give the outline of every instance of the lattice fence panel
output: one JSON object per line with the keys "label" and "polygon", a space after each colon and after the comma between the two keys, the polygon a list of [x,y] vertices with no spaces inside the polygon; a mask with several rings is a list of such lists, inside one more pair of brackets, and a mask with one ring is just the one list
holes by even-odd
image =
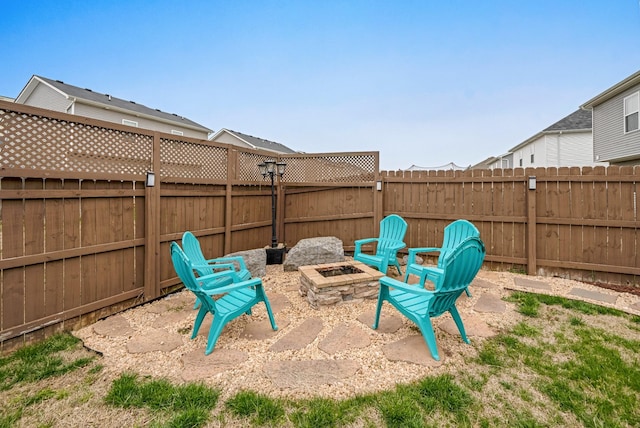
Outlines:
{"label": "lattice fence panel", "polygon": [[133,133],[40,116],[4,110],[0,110],[0,167],[11,169],[23,169],[116,174],[142,174],[151,168],[152,137]]}
{"label": "lattice fence panel", "polygon": [[161,163],[161,175],[164,177],[197,178],[219,180],[227,180],[227,166],[228,150],[225,148],[193,143],[170,139],[161,139],[160,157]]}
{"label": "lattice fence panel", "polygon": [[276,159],[276,158],[249,152],[244,152],[238,151],[238,179],[244,181],[262,181],[263,178],[259,171],[258,165],[268,159]]}
{"label": "lattice fence panel", "polygon": [[354,155],[344,154],[346,155],[316,155],[292,156],[288,155],[281,160],[287,163],[286,172],[283,178],[283,182],[370,182],[375,180],[376,155],[372,154]]}

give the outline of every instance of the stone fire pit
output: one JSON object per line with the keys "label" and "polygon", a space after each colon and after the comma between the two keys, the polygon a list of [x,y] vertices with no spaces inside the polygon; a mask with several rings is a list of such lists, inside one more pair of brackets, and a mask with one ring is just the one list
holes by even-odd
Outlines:
{"label": "stone fire pit", "polygon": [[311,306],[316,309],[320,306],[332,305],[344,302],[360,302],[364,300],[377,298],[379,286],[378,280],[382,277],[382,273],[360,262],[354,261],[344,261],[344,262],[304,266],[297,268],[301,274],[299,291],[301,296],[306,296]]}

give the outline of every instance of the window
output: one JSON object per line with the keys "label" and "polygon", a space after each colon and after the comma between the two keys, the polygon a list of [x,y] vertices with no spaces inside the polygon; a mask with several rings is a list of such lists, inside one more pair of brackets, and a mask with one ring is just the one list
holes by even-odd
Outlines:
{"label": "window", "polygon": [[639,122],[640,100],[640,91],[633,94],[624,98],[624,132],[626,133],[636,131],[639,129]]}
{"label": "window", "polygon": [[125,125],[136,127],[138,127],[138,122],[130,120],[124,119],[122,119],[122,124]]}
{"label": "window", "polygon": [[530,158],[530,163],[533,164],[534,164],[534,153],[531,153]]}
{"label": "window", "polygon": [[502,159],[502,168],[509,168],[509,159]]}
{"label": "window", "polygon": [[177,130],[171,130],[171,134],[174,135],[182,136],[185,134],[181,131]]}
{"label": "window", "polygon": [[523,160],[521,157],[519,160],[519,166],[522,167],[523,165]]}

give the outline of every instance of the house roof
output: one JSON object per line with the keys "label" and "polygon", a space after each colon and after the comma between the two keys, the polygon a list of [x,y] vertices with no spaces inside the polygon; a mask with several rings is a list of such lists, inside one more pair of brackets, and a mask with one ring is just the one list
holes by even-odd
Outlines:
{"label": "house roof", "polygon": [[145,116],[153,120],[161,121],[204,132],[212,132],[212,130],[201,125],[182,116],[175,114],[164,112],[158,109],[154,109],[138,103],[114,97],[110,95],[92,91],[92,89],[82,88],[67,84],[59,80],[53,80],[40,76],[34,75],[20,93],[15,102],[20,103],[24,102],[40,82],[47,85],[68,98],[79,102],[113,110],[126,112],[140,116]]}
{"label": "house roof", "polygon": [[570,132],[581,132],[590,131],[592,128],[592,112],[588,110],[579,109],[553,124],[521,143],[509,150],[509,152],[513,152],[527,145],[537,139],[546,134],[550,134]]}
{"label": "house roof", "polygon": [[240,132],[223,128],[210,138],[210,140],[214,140],[218,138],[222,133],[228,133],[232,135],[241,140],[253,148],[266,150],[273,151],[281,153],[297,153],[297,152],[282,144],[264,139],[245,134]]}
{"label": "house roof", "polygon": [[582,109],[591,109],[596,106],[610,99],[632,87],[636,85],[640,84],[640,70],[596,96],[579,107]]}

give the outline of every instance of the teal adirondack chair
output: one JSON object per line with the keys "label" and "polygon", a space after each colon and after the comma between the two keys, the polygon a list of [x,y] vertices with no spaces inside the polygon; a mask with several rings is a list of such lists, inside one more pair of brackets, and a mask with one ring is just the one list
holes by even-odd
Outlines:
{"label": "teal adirondack chair", "polygon": [[[213,259],[206,259],[203,253],[198,239],[189,231],[185,231],[182,237],[182,244],[183,250],[200,276],[211,274],[215,272],[226,271],[228,275],[221,275],[214,281],[207,281],[206,288],[213,288],[231,284],[233,282],[238,282],[241,280],[247,280],[251,278],[251,273],[247,268],[244,259],[239,256],[222,257]],[[194,309],[198,308],[200,304],[200,300],[196,298]]]}
{"label": "teal adirondack chair", "polygon": [[[209,355],[213,350],[222,330],[227,323],[243,314],[251,315],[251,308],[259,302],[264,302],[273,331],[278,328],[275,322],[269,301],[264,291],[261,279],[257,278],[236,282],[223,286],[210,289],[205,289],[207,282],[216,280],[227,273],[219,272],[196,277],[195,270],[188,257],[176,242],[171,242],[171,257],[176,272],[186,287],[195,294],[201,303],[200,308],[195,320],[191,339],[196,337],[205,316],[209,313],[214,317],[209,331],[205,355]],[[221,295],[215,299],[211,295]]]}
{"label": "teal adirondack chair", "polygon": [[461,317],[455,305],[456,301],[460,295],[474,278],[481,267],[485,257],[485,246],[478,237],[469,237],[445,255],[440,267],[425,267],[426,272],[423,277],[434,283],[434,291],[424,289],[424,283],[410,285],[386,276],[379,279],[380,285],[379,294],[373,327],[374,330],[378,328],[382,305],[385,300],[419,327],[434,359],[440,360],[431,318],[439,316],[448,311],[453,318],[464,342],[469,343]]}
{"label": "teal adirondack chair", "polygon": [[[481,236],[478,230],[471,222],[461,219],[453,222],[445,227],[443,241],[441,247],[433,247],[409,248],[404,282],[408,282],[409,275],[415,275],[420,277],[420,283],[424,283],[426,272],[425,267],[415,262],[417,254],[439,252],[438,267],[440,267],[441,260],[443,260],[442,256],[455,247],[461,242],[467,238],[472,236],[477,237]],[[472,296],[467,287],[465,291],[468,296]]]}
{"label": "teal adirondack chair", "polygon": [[[397,252],[407,245],[403,242],[407,229],[407,223],[403,218],[395,214],[384,217],[380,224],[380,233],[378,238],[366,238],[355,241],[354,260],[359,261],[375,268],[386,275],[389,265],[395,266],[401,276],[403,272],[397,259]],[[362,252],[362,245],[376,242],[376,250],[375,254],[369,254]]]}

